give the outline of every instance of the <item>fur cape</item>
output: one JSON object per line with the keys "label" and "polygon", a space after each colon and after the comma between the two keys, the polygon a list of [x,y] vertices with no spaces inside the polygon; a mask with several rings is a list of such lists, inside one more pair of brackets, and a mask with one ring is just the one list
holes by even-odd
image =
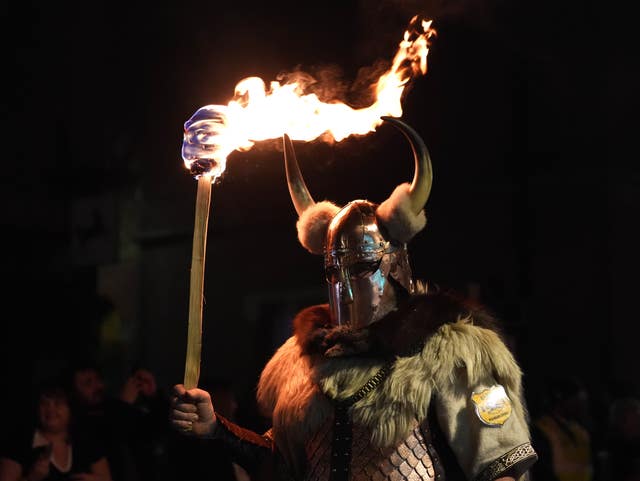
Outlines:
{"label": "fur cape", "polygon": [[314,306],[301,311],[294,321],[295,334],[280,347],[262,372],[257,391],[258,404],[264,414],[272,419],[274,441],[290,466],[300,474],[304,468],[305,444],[333,414],[332,399],[344,399],[357,392],[387,362],[392,361],[392,371],[376,389],[354,404],[351,410],[353,421],[370,430],[372,445],[382,448],[392,446],[405,439],[417,421],[425,420],[432,397],[456,384],[460,368],[465,371],[470,386],[490,375],[505,388],[517,413],[526,416],[521,399],[521,370],[503,342],[493,317],[479,306],[472,305],[449,293],[423,291],[406,299],[401,307],[367,328],[356,331],[348,328],[330,326],[328,305]]}

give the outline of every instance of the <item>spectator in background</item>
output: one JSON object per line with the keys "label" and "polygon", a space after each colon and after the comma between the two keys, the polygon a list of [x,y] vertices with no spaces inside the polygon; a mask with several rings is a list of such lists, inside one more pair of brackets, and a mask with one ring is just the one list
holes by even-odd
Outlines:
{"label": "spectator in background", "polygon": [[110,394],[98,367],[91,363],[78,363],[71,368],[68,378],[71,388],[73,404],[78,413],[78,424],[84,430],[100,433],[105,442],[106,453],[112,468],[114,481],[156,481],[166,476],[165,456],[166,452],[167,434],[168,400],[158,391],[154,375],[147,369],[137,369],[126,379],[117,396]]}
{"label": "spectator in background", "polygon": [[67,393],[59,384],[45,385],[39,392],[37,402],[37,413],[35,423],[31,422],[22,430],[9,439],[0,456],[0,481],[111,481],[110,468],[105,454],[101,449],[98,440],[76,430]]}
{"label": "spectator in background", "polygon": [[548,383],[546,394],[541,413],[534,420],[531,428],[532,440],[540,458],[530,471],[534,481],[590,481],[593,477],[593,464],[591,448],[591,436],[586,426],[588,417],[588,399],[586,391],[579,380],[572,378],[557,378]]}

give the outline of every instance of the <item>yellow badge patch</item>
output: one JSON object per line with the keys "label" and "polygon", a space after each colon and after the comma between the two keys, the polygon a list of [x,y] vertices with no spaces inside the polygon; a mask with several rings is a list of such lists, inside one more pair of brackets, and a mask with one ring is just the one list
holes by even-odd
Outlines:
{"label": "yellow badge patch", "polygon": [[502,426],[509,417],[512,411],[511,402],[502,385],[495,385],[478,393],[473,392],[471,398],[475,406],[476,414],[483,423],[489,426]]}

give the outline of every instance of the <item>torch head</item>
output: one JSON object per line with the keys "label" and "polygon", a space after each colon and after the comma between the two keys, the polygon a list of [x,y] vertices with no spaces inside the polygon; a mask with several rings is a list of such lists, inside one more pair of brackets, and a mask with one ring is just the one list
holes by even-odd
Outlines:
{"label": "torch head", "polygon": [[384,229],[378,222],[376,215],[377,204],[364,200],[356,200],[349,203],[334,216],[327,228],[325,258],[325,270],[329,291],[329,301],[332,320],[339,325],[348,325],[356,329],[365,327],[378,320],[395,308],[398,296],[397,289],[403,289],[407,292],[412,292],[412,279],[406,245],[394,241],[384,234]]}
{"label": "torch head", "polygon": [[186,166],[196,178],[206,175],[214,179],[219,177],[224,171],[226,167],[226,158],[233,149],[223,147],[229,143],[224,139],[227,134],[226,123],[227,118],[226,113],[227,107],[220,105],[208,105],[197,110],[193,115],[184,125],[184,134],[181,154]]}

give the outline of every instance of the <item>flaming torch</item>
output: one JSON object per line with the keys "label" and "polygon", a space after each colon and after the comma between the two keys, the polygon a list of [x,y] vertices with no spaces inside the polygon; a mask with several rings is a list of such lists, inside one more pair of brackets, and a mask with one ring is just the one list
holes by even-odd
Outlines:
{"label": "flaming torch", "polygon": [[273,80],[268,87],[260,77],[250,77],[242,80],[236,85],[233,99],[227,105],[208,105],[198,109],[184,125],[184,138],[182,146],[182,157],[190,173],[198,180],[191,268],[187,348],[184,381],[184,386],[189,389],[197,386],[200,368],[204,271],[208,222],[212,191],[212,186],[224,173],[228,156],[235,150],[244,151],[250,150],[256,142],[288,136],[291,140],[310,141],[320,138],[327,141],[340,141],[352,135],[365,135],[374,131],[382,122],[382,116],[402,117],[401,101],[404,90],[410,79],[427,71],[427,57],[430,39],[435,33],[430,21],[415,16],[411,20],[389,68],[371,85],[374,101],[368,107],[355,109],[337,100],[326,102],[320,100],[316,94],[305,92],[304,83],[296,80],[282,84]]}

